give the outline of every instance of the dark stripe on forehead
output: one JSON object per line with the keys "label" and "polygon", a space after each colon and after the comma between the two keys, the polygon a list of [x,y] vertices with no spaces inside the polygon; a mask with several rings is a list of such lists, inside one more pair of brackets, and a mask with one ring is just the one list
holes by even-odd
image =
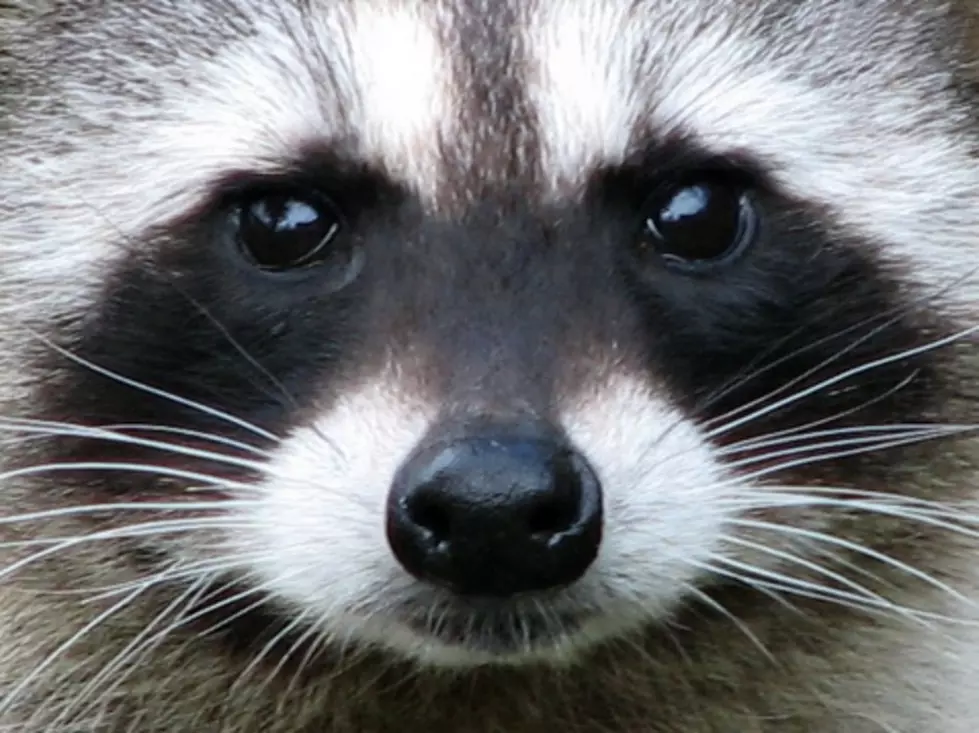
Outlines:
{"label": "dark stripe on forehead", "polygon": [[470,204],[504,190],[526,194],[540,178],[540,148],[537,117],[527,94],[528,58],[522,42],[528,3],[518,0],[456,0],[446,16],[446,26],[440,29],[458,81],[458,137],[447,142],[445,197],[459,204]]}

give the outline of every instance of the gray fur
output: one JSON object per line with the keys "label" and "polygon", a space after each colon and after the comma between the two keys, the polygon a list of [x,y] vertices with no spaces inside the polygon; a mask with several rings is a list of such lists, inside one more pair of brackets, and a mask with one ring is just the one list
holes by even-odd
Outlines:
{"label": "gray fur", "polygon": [[[373,493],[439,412],[423,375],[426,362],[391,333],[374,334],[395,356],[342,382],[343,395],[285,438],[259,505],[232,515],[248,528],[211,529],[166,541],[174,563],[188,565],[232,552],[261,554],[249,576],[272,584],[282,608],[317,615],[330,639],[303,678],[248,664],[215,638],[177,627],[124,667],[99,676],[134,641],[163,631],[155,619],[184,592],[151,587],[113,611],[143,577],[120,539],[87,541],[7,573],[39,546],[16,542],[91,533],[91,526],[65,510],[77,503],[51,476],[4,476],[0,497],[0,588],[0,729],[26,733],[391,733],[404,730],[440,733],[973,733],[979,720],[979,546],[975,531],[979,478],[979,345],[973,327],[979,326],[979,166],[979,100],[974,91],[971,7],[928,0],[636,0],[289,0],[49,1],[0,4],[0,403],[9,417],[31,417],[55,374],[41,336],[71,346],[83,339],[108,291],[107,277],[143,247],[162,246],[151,234],[192,216],[219,180],[232,173],[282,171],[310,146],[338,147],[375,167],[416,196],[427,216],[463,220],[479,203],[526,199],[541,207],[576,201],[599,167],[619,165],[650,141],[686,137],[718,155],[750,155],[762,161],[785,192],[822,211],[837,230],[875,243],[873,255],[896,280],[907,303],[923,302],[925,330],[958,335],[938,364],[942,388],[930,420],[966,428],[928,448],[910,447],[885,474],[894,485],[850,488],[903,494],[895,513],[844,514],[824,507],[780,517],[803,531],[825,531],[894,559],[904,568],[863,557],[843,575],[878,594],[875,614],[804,598],[668,624],[678,587],[698,581],[658,556],[673,546],[688,563],[721,551],[708,541],[745,485],[723,488],[716,450],[644,379],[630,346],[581,359],[587,379],[568,379],[557,409],[568,432],[617,483],[609,549],[593,577],[561,601],[636,598],[650,606],[568,646],[567,656],[501,666],[449,659],[383,621],[386,610],[414,590],[377,546]],[[361,502],[324,498],[308,479],[329,469]],[[824,583],[808,569],[726,548],[730,558]],[[0,442],[3,465],[29,465],[34,445],[17,436]],[[675,447],[672,496],[630,477],[662,475],[662,457]],[[371,617],[360,626],[345,626],[337,608],[368,608]],[[346,457],[324,467],[322,437],[339,441]],[[761,537],[777,554],[800,550],[787,541]],[[121,509],[100,527],[108,532],[130,519]],[[306,516],[320,521],[292,543]]]}

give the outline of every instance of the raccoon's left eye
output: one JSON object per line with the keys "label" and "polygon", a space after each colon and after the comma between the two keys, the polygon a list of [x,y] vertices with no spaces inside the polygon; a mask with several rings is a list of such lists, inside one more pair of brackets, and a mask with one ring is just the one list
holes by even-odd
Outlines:
{"label": "raccoon's left eye", "polygon": [[263,191],[250,194],[239,201],[233,212],[233,222],[238,248],[253,265],[265,271],[282,271],[308,267],[326,262],[346,253],[349,248],[343,241],[344,221],[337,207],[327,199],[318,195],[288,191]]}
{"label": "raccoon's left eye", "polygon": [[641,250],[653,250],[669,264],[688,268],[721,263],[743,252],[755,240],[758,229],[758,211],[750,194],[744,187],[728,181],[706,179],[662,187],[648,199],[643,209],[645,220],[640,245]]}

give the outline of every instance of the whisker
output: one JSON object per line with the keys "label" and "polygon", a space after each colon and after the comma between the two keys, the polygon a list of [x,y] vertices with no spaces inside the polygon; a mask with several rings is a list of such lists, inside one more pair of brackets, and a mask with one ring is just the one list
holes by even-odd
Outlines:
{"label": "whisker", "polygon": [[269,600],[266,595],[271,587],[271,583],[267,583],[247,588],[232,595],[221,599],[217,602],[191,615],[190,620],[197,620],[224,608],[228,607],[255,595],[260,595],[259,600],[238,610],[201,631],[199,636],[204,637],[214,634],[231,625],[268,604]]}
{"label": "whisker", "polygon": [[865,587],[849,578],[826,568],[821,565],[797,556],[791,553],[772,548],[765,545],[741,538],[725,536],[722,541],[729,543],[767,555],[793,565],[797,565],[810,571],[849,588],[856,593],[875,600],[884,600],[882,596],[871,591]]}
{"label": "whisker", "polygon": [[[809,351],[870,327],[869,331],[852,341],[849,346],[762,398],[746,403],[731,411],[708,421],[708,424],[731,419],[756,406],[762,401],[783,393],[819,371],[829,366],[855,348],[870,341],[898,323],[915,307],[925,306],[938,300],[959,285],[967,282],[979,272],[978,268],[937,289],[916,298],[909,303],[903,303],[838,331],[809,342],[790,352],[736,378],[709,397],[699,409],[703,411],[711,405],[751,381]],[[762,361],[787,342],[805,333],[814,324],[808,323],[795,329],[753,359],[745,370],[751,370],[752,366]],[[817,322],[834,315],[820,317]]]}
{"label": "whisker", "polygon": [[730,558],[718,556],[713,558],[714,563],[722,563],[743,573],[747,573],[761,580],[767,579],[771,581],[829,596],[842,598],[861,604],[867,604],[871,607],[888,608],[897,607],[894,603],[850,580],[850,585],[860,590],[847,591],[792,576],[773,570],[755,566]]}
{"label": "whisker", "polygon": [[739,584],[745,585],[762,594],[771,599],[784,608],[800,616],[806,617],[807,616],[802,609],[788,601],[783,594],[757,585],[753,583],[753,579],[749,577],[744,577],[715,567],[708,563],[703,563],[695,561],[687,561],[699,571],[707,576],[718,575],[731,579],[737,580]]}
{"label": "whisker", "polygon": [[857,511],[910,521],[960,534],[965,537],[979,539],[979,530],[971,529],[966,525],[979,523],[979,517],[949,510],[943,511],[929,507],[915,508],[909,503],[906,507],[896,503],[890,505],[855,499],[834,499],[822,497],[799,497],[796,503],[767,505],[759,501],[753,508],[763,509],[769,506],[776,508],[787,506],[798,507],[822,507],[837,508],[852,512]]}
{"label": "whisker", "polygon": [[744,621],[739,618],[707,592],[689,583],[684,585],[685,592],[696,598],[706,606],[710,607],[733,623],[769,661],[777,665],[779,664],[777,658]]}
{"label": "whisker", "polygon": [[245,420],[218,409],[126,377],[83,358],[60,346],[36,331],[25,326],[32,336],[65,358],[93,372],[145,393],[197,411],[243,429],[273,443],[281,442],[279,437]]}
{"label": "whisker", "polygon": [[979,332],[979,324],[962,330],[952,335],[937,339],[925,344],[893,354],[847,369],[808,387],[751,412],[739,418],[724,422],[721,426],[707,432],[708,439],[714,439],[767,415],[819,393],[828,388],[885,366],[949,346]]}
{"label": "whisker", "polygon": [[0,419],[0,432],[5,431],[27,433],[41,437],[71,437],[95,439],[116,443],[160,450],[164,452],[218,462],[254,471],[264,471],[264,463],[239,458],[229,455],[182,445],[111,432],[107,429],[78,426],[65,426],[58,428],[11,424],[5,419]]}
{"label": "whisker", "polygon": [[82,505],[4,516],[0,514],[0,525],[70,518],[92,514],[131,512],[156,512],[225,511],[229,508],[257,506],[256,501],[239,499],[229,499],[209,502],[196,501],[192,502],[181,501],[171,502],[116,502]]}
{"label": "whisker", "polygon": [[204,441],[211,442],[253,454],[264,459],[270,459],[273,454],[256,446],[221,435],[174,426],[166,425],[129,423],[122,423],[118,424],[108,424],[103,427],[115,431],[123,431],[156,432],[183,436]]}
{"label": "whisker", "polygon": [[[213,529],[226,526],[236,526],[232,524],[224,525],[214,521],[190,523],[184,523],[175,520],[167,522],[146,523],[108,530],[67,538],[23,558],[17,560],[0,569],[0,580],[10,576],[22,569],[60,552],[71,549],[88,542],[112,539],[143,537],[205,529]],[[247,524],[238,524],[245,528],[252,526]]]}
{"label": "whisker", "polygon": [[[949,620],[939,615],[907,608],[880,597],[869,597],[814,583],[726,558],[714,557],[708,571],[755,589],[763,588],[776,593],[785,593],[796,596],[833,604],[856,611],[867,612],[876,611],[899,615],[919,625],[928,625],[927,621],[938,620]],[[728,570],[718,567],[716,562],[731,566],[734,570]]]}
{"label": "whisker", "polygon": [[[879,331],[883,331],[883,326],[849,343],[841,349],[811,368],[779,385],[779,386],[762,396],[748,401],[729,411],[706,421],[706,425],[723,423],[758,407],[766,402],[783,394],[828,367],[872,338]],[[816,344],[812,344],[802,348],[793,354],[778,360],[757,371],[752,378],[757,378],[770,369],[778,366],[803,353]],[[887,396],[896,392],[914,380],[919,372],[916,370],[913,374],[903,380],[879,397],[874,398],[869,404],[872,404]],[[845,331],[820,340],[827,343],[844,335]],[[896,318],[883,325],[887,327],[897,322]],[[852,413],[847,409],[841,416]],[[864,409],[863,406],[855,409]]]}
{"label": "whisker", "polygon": [[[252,676],[262,663],[280,643],[306,624],[311,613],[308,608],[297,615],[267,642],[261,650],[257,653],[243,670],[229,689],[229,694],[233,694],[245,684],[248,678]],[[294,641],[264,682],[260,684],[260,689],[266,688],[279,673],[286,663],[291,655],[295,653],[299,641]]]}
{"label": "whisker", "polygon": [[773,446],[788,445],[805,441],[854,435],[855,436],[869,435],[876,436],[887,434],[917,433],[923,431],[939,429],[962,430],[979,430],[979,425],[940,424],[930,423],[850,426],[823,430],[803,431],[796,429],[786,430],[752,437],[727,444],[717,451],[721,454],[735,453],[747,450],[756,450]]}
{"label": "whisker", "polygon": [[828,544],[877,561],[917,579],[970,606],[978,606],[977,601],[925,572],[884,553],[840,537],[813,530],[770,522],[738,518],[729,521],[738,526],[759,531],[772,531],[788,536],[798,537]]}
{"label": "whisker", "polygon": [[225,435],[197,430],[174,425],[147,423],[125,423],[81,424],[64,421],[7,415],[9,416],[0,416],[0,423],[6,423],[12,426],[21,425],[55,429],[62,428],[84,430],[102,430],[110,432],[140,431],[187,436],[206,442],[215,443],[264,457],[272,456],[271,453],[255,445],[231,438]]}
{"label": "whisker", "polygon": [[[772,474],[779,473],[792,469],[843,458],[853,457],[879,451],[889,450],[900,447],[904,447],[942,438],[947,438],[955,434],[948,431],[938,431],[932,434],[901,439],[883,440],[877,443],[846,450],[832,451],[788,461],[765,467],[739,477],[742,482],[754,481]],[[759,459],[754,458],[747,462],[759,462]],[[738,463],[728,464],[736,467]]]}
{"label": "whisker", "polygon": [[[295,641],[298,647],[305,647],[306,651],[296,668],[285,688],[284,693],[285,698],[291,696],[299,684],[304,672],[324,647],[329,640],[330,636],[326,630],[326,624],[323,619],[309,623],[307,631]],[[278,674],[282,671],[277,669],[273,674]]]}
{"label": "whisker", "polygon": [[[254,552],[245,554],[236,553],[232,559],[220,558],[212,558],[202,561],[181,564],[179,571],[167,573],[165,577],[160,577],[161,583],[172,584],[181,583],[204,576],[222,577],[237,570],[242,570],[246,568],[249,561],[256,561],[264,557],[264,553]],[[117,590],[110,591],[105,597],[110,597],[126,591],[128,588],[140,585],[141,579],[124,584],[120,584]],[[98,600],[98,598],[84,599],[81,603],[86,604]]]}
{"label": "whisker", "polygon": [[[775,459],[839,448],[851,448],[860,452],[869,452],[942,438],[965,434],[971,430],[957,430],[945,428],[929,428],[918,431],[903,431],[899,438],[874,435],[836,440],[816,441],[780,450],[753,455],[727,463],[727,467],[736,469],[758,463],[769,463]],[[744,451],[736,449],[721,451],[721,455],[737,454]],[[850,454],[832,453],[833,458]],[[822,459],[822,454],[817,454],[814,458]]]}
{"label": "whisker", "polygon": [[102,612],[97,615],[87,623],[77,632],[60,644],[16,684],[13,688],[0,702],[0,716],[9,713],[14,704],[24,692],[78,642],[113,616],[124,609],[132,603],[153,584],[148,582]]}
{"label": "whisker", "polygon": [[[187,616],[188,611],[201,601],[208,591],[219,593],[231,586],[231,580],[214,592],[213,582],[222,570],[219,566],[214,573],[204,573],[194,585],[199,587],[187,601],[174,621],[151,636],[141,633],[144,638],[136,645],[130,644],[131,650],[118,666],[127,665],[128,669],[117,677],[81,714],[86,715],[91,708],[96,708],[127,680],[135,671],[139,663],[155,650],[177,630],[192,622],[195,616]],[[108,676],[105,669],[99,674],[104,678]],[[225,565],[230,568],[237,564],[232,562]],[[113,663],[120,659],[120,654],[114,658]],[[180,597],[188,597],[186,593]]]}
{"label": "whisker", "polygon": [[[54,729],[65,722],[72,711],[83,701],[103,684],[105,680],[123,664],[128,661],[133,649],[140,645],[143,639],[170,614],[179,608],[181,604],[193,602],[193,597],[201,592],[206,586],[207,576],[203,576],[185,590],[153,617],[139,633],[112,659],[78,691],[73,700],[67,704],[52,725]],[[66,676],[70,678],[85,663],[80,663]],[[158,582],[165,582],[165,578],[160,577]]]}
{"label": "whisker", "polygon": [[210,475],[163,465],[125,462],[107,462],[85,461],[67,462],[49,463],[12,469],[0,474],[0,481],[46,473],[77,471],[89,471],[108,472],[113,471],[148,474],[163,477],[187,480],[200,484],[209,485],[213,484],[213,488],[231,488],[244,491],[253,490],[250,485],[242,482],[236,482]]}
{"label": "whisker", "polygon": [[[131,674],[137,658],[144,658],[177,630],[248,598],[255,595],[266,593],[271,584],[251,587],[228,596],[223,596],[224,592],[234,587],[236,581],[230,580],[217,589],[210,587],[204,587],[216,600],[188,613],[203,597],[203,592],[188,604],[177,619],[151,636],[145,638],[138,648],[130,654],[129,664],[131,669],[126,676]],[[212,625],[196,633],[196,638],[204,638],[231,624],[268,603],[268,599],[263,596],[257,601]],[[207,570],[207,577],[211,580],[223,573],[241,566],[247,558],[236,554],[232,560],[216,564]],[[125,676],[116,680],[99,698],[103,698],[122,683]]]}
{"label": "whisker", "polygon": [[[972,501],[957,502],[952,500],[937,501],[898,493],[863,489],[853,487],[815,486],[777,485],[773,484],[765,486],[763,494],[771,492],[779,493],[794,497],[801,496],[810,498],[817,495],[857,497],[871,501],[886,501],[938,512],[952,512],[959,515],[966,510],[974,511],[979,508],[979,503]],[[976,519],[976,515],[971,514],[966,516]]]}

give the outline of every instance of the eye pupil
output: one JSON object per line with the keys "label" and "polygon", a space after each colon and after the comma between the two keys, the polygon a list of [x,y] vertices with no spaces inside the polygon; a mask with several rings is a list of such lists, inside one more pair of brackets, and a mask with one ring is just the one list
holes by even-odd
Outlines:
{"label": "eye pupil", "polygon": [[330,245],[340,231],[340,217],[328,202],[290,194],[258,195],[244,202],[239,210],[237,218],[238,238],[240,246],[254,264],[265,270],[282,270],[308,266],[318,263],[330,255]]}
{"label": "eye pupil", "polygon": [[755,212],[743,189],[723,183],[702,182],[672,187],[655,195],[646,206],[646,238],[660,255],[669,261],[684,263],[704,263],[719,260],[738,251],[755,236]]}

